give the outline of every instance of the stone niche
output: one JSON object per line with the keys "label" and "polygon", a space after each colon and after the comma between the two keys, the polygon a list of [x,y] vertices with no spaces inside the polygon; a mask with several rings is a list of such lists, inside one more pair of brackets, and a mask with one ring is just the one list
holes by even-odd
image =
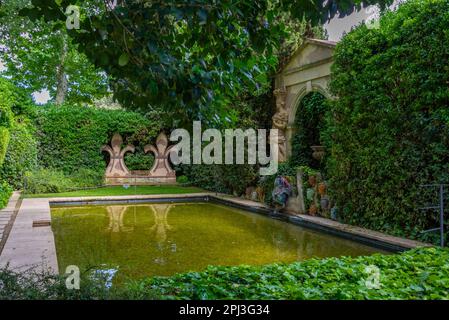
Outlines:
{"label": "stone niche", "polygon": [[102,152],[107,152],[110,157],[109,163],[106,169],[105,176],[105,185],[145,185],[168,184],[176,184],[176,173],[172,168],[169,161],[169,155],[172,147],[168,147],[168,138],[164,133],[160,133],[156,140],[156,146],[151,145],[147,145],[143,148],[145,153],[152,152],[155,158],[152,169],[144,170],[132,171],[127,168],[123,158],[127,152],[134,152],[136,148],[132,145],[123,146],[123,140],[120,134],[116,133],[112,137],[110,145],[104,145],[101,149]]}
{"label": "stone niche", "polygon": [[[333,63],[333,56],[336,43],[331,41],[314,39],[306,39],[302,45],[292,56],[289,61],[280,71],[276,76],[274,95],[276,99],[276,111],[272,119],[272,127],[278,130],[279,156],[279,162],[283,162],[288,161],[292,154],[292,142],[295,132],[295,118],[303,116],[297,112],[302,99],[310,92],[319,92],[329,99],[334,99],[330,93],[328,87],[331,76],[331,67]],[[304,173],[298,172],[296,178],[296,186],[298,191],[287,201],[286,211],[295,214],[303,214],[308,212],[305,203],[304,194],[306,193],[304,179]],[[323,151],[321,146],[311,146],[315,155]]]}
{"label": "stone niche", "polygon": [[303,44],[292,56],[284,68],[276,75],[274,95],[276,98],[276,111],[272,119],[272,127],[278,130],[279,156],[279,162],[284,162],[288,160],[292,153],[292,142],[295,131],[294,123],[296,117],[300,117],[303,115],[297,113],[298,107],[302,99],[310,92],[319,92],[329,99],[334,99],[329,91],[328,86],[331,75],[331,67],[333,63],[333,54],[336,43],[331,41],[312,39],[306,39]]}

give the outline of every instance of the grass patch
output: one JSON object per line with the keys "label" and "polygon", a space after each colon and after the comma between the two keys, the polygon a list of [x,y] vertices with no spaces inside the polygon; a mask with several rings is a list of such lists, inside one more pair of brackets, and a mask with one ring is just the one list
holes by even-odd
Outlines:
{"label": "grass patch", "polygon": [[122,186],[112,186],[81,190],[58,193],[32,194],[24,194],[23,198],[42,198],[65,197],[77,197],[100,196],[116,196],[139,195],[173,194],[181,194],[205,192],[204,190],[196,187],[187,187],[171,185],[160,185],[156,186],[130,186],[129,188],[125,188]]}

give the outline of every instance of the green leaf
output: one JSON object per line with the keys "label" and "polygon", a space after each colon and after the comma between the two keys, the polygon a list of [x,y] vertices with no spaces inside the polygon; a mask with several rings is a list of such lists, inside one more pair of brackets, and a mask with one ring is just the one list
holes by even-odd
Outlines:
{"label": "green leaf", "polygon": [[129,60],[129,55],[127,53],[123,53],[119,58],[118,62],[120,66],[124,66],[128,64]]}

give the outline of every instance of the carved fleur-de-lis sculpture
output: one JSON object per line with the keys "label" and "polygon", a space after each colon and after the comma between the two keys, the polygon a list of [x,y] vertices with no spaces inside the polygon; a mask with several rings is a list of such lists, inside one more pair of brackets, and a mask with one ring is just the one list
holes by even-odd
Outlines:
{"label": "carved fleur-de-lis sculpture", "polygon": [[110,156],[110,160],[108,165],[106,169],[106,175],[105,173],[106,178],[111,177],[126,177],[130,175],[130,173],[124,162],[124,155],[128,152],[134,152],[136,148],[132,145],[128,145],[122,149],[123,140],[120,134],[117,133],[113,135],[111,142],[111,146],[107,145],[103,146],[100,151],[108,152]]}
{"label": "carved fleur-de-lis sculpture", "polygon": [[150,151],[154,154],[155,158],[154,164],[150,171],[150,176],[157,177],[172,177],[177,176],[175,172],[171,167],[169,160],[169,156],[171,149],[175,146],[168,147],[168,139],[166,135],[162,131],[158,136],[156,140],[156,148],[152,145],[146,145],[144,148],[144,152],[147,153]]}

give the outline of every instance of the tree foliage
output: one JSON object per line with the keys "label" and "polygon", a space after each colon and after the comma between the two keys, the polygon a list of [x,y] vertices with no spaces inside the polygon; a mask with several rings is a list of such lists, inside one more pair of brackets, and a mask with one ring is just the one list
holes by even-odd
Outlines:
{"label": "tree foliage", "polygon": [[[176,109],[178,117],[186,119],[199,118],[213,120],[226,118],[226,104],[244,88],[254,91],[266,82],[267,71],[274,68],[278,62],[272,54],[284,32],[284,26],[276,22],[281,12],[290,11],[294,17],[317,21],[334,14],[338,8],[347,9],[355,3],[360,5],[361,1],[327,1],[325,7],[322,0],[307,1],[237,0],[223,1],[217,0],[119,1],[117,6],[113,7],[106,1],[83,1],[82,21],[80,30],[71,30],[70,35],[77,43],[81,44],[80,48],[95,65],[104,69],[111,77],[111,85],[116,97],[127,108],[148,109],[150,105],[162,106],[166,109]],[[48,20],[65,22],[64,8],[74,1],[33,0],[34,8],[21,13],[37,19],[43,16]],[[392,0],[368,1],[386,4]]]}
{"label": "tree foliage", "polygon": [[[61,102],[76,103],[92,102],[93,99],[104,96],[107,90],[107,78],[105,73],[95,68],[85,55],[79,52],[77,44],[67,36],[67,30],[54,22],[46,22],[42,18],[32,21],[27,17],[19,16],[18,11],[31,5],[31,0],[7,0],[0,7],[0,59],[6,68],[2,74],[12,80],[15,84],[30,93],[48,90],[51,100],[55,100],[58,93],[62,96]],[[66,87],[61,86],[66,81]]]}

